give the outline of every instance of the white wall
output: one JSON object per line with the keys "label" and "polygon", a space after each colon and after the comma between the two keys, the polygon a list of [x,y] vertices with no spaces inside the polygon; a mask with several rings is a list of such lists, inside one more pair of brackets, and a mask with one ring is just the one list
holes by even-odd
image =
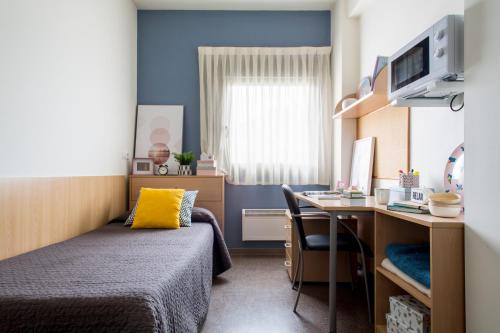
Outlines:
{"label": "white wall", "polygon": [[466,195],[465,200],[466,212],[465,248],[466,266],[466,320],[468,332],[500,332],[500,219],[498,211],[500,179],[497,175],[497,169],[500,164],[500,133],[499,129],[500,119],[500,109],[498,101],[498,95],[500,91],[500,46],[498,34],[500,30],[500,0],[466,0],[465,21],[465,95],[468,111],[465,116],[466,157],[465,161],[466,179]]}
{"label": "white wall", "polygon": [[18,0],[14,1],[0,0],[0,157],[0,176],[51,176],[110,175],[127,174],[127,162],[121,157],[124,152],[132,153],[135,116],[136,95],[137,12],[132,0]]}
{"label": "white wall", "polygon": [[[360,77],[371,75],[377,55],[389,56],[441,18],[449,14],[463,14],[464,8],[464,1],[452,0],[376,0],[365,6],[360,16]],[[464,111],[455,113],[447,108],[413,108],[411,112],[410,131],[410,159],[411,167],[421,171],[421,185],[442,189],[444,170],[447,158],[456,146],[464,141]],[[366,3],[368,1],[357,1]]]}
{"label": "white wall", "polygon": [[[333,47],[332,68],[332,73],[334,93],[334,106],[345,96],[357,90],[359,73],[359,20],[356,18],[350,18],[348,14],[348,0],[337,0],[331,12],[331,42]],[[348,182],[350,175],[350,170],[352,155],[352,144],[356,137],[356,119],[334,120],[333,141],[333,152],[332,187],[334,188],[338,181]]]}

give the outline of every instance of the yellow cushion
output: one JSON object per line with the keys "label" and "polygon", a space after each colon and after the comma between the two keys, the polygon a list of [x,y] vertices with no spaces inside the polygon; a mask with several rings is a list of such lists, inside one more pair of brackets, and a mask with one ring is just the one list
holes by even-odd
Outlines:
{"label": "yellow cushion", "polygon": [[160,189],[142,188],[139,197],[134,221],[131,227],[132,229],[147,228],[167,228],[176,229],[180,227],[180,213],[182,200],[185,192],[183,189]]}

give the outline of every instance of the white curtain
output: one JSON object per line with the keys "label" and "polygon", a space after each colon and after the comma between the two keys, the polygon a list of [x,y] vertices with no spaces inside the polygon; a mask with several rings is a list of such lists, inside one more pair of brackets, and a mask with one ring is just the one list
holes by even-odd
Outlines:
{"label": "white curtain", "polygon": [[201,151],[215,156],[220,166],[227,174],[228,181],[234,184],[329,184],[331,169],[331,125],[332,95],[330,64],[331,47],[263,48],[215,47],[199,47]]}

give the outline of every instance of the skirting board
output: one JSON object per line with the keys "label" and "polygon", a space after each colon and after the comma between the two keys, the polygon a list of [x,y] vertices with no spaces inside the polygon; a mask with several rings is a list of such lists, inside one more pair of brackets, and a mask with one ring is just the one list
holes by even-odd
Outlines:
{"label": "skirting board", "polygon": [[123,213],[126,208],[126,176],[88,176],[86,177],[14,178],[0,178],[0,260],[72,238],[97,228]]}
{"label": "skirting board", "polygon": [[283,248],[230,248],[229,251],[231,256],[277,256],[284,257],[285,255],[285,249]]}

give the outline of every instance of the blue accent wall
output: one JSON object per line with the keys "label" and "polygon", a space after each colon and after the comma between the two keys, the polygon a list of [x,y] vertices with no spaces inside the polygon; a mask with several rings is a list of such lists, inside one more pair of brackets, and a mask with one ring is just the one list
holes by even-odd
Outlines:
{"label": "blue accent wall", "polygon": [[[138,104],[171,104],[184,105],[183,151],[192,150],[198,157],[200,153],[199,84],[197,46],[271,46],[275,47],[306,46],[330,46],[330,11],[143,11],[138,13]],[[277,247],[283,244],[276,242],[241,242],[241,208],[282,208],[286,205],[280,186],[238,186],[226,184],[225,205],[225,235],[228,246],[232,248],[243,247]],[[325,186],[309,185],[293,187],[297,190],[325,189]]]}

